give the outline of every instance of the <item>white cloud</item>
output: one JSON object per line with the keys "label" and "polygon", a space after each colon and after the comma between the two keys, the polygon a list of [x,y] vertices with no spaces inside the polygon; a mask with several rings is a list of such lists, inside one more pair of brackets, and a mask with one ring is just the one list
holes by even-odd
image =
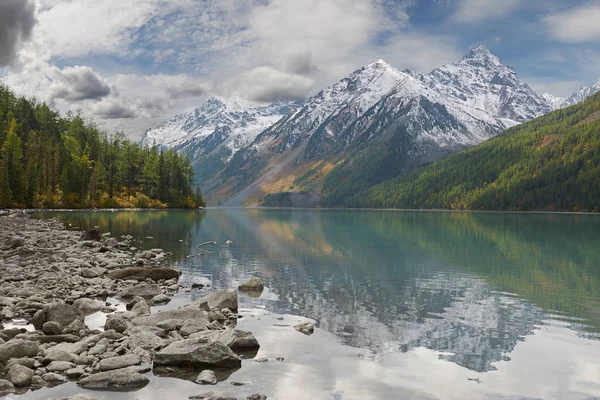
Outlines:
{"label": "white cloud", "polygon": [[[394,2],[391,9],[389,0],[268,0],[141,0],[134,2],[119,0],[36,0],[38,25],[34,32],[34,40],[20,52],[20,65],[9,70],[4,80],[19,93],[44,100],[57,99],[57,105],[62,111],[80,109],[86,116],[96,116],[101,127],[125,129],[128,134],[141,135],[141,129],[198,105],[212,93],[254,101],[266,102],[283,98],[298,98],[317,91],[376,59],[383,58],[400,68],[408,67],[424,72],[459,57],[452,39],[415,33],[411,28],[406,8],[412,1]],[[54,66],[58,61],[64,68]],[[171,73],[153,73],[159,70]]]}
{"label": "white cloud", "polygon": [[268,66],[262,66],[242,74],[237,78],[227,82],[221,90],[222,93],[241,97],[241,98],[263,103],[268,103],[286,99],[298,99],[307,95],[313,84],[313,80],[299,75],[283,72]]}
{"label": "white cloud", "polygon": [[487,20],[505,17],[509,15],[515,10],[523,4],[523,0],[502,0],[498,1],[482,0],[458,0],[458,9],[452,14],[451,19],[456,22],[469,23],[480,23]]}
{"label": "white cloud", "polygon": [[132,30],[141,27],[150,18],[158,13],[163,2],[159,0],[138,0],[134,1],[111,0],[38,0],[38,17],[39,23],[36,35],[55,57],[83,57],[93,54],[112,54],[125,52],[130,42]]}
{"label": "white cloud", "polygon": [[546,26],[551,37],[559,41],[569,43],[596,42],[600,41],[600,1],[596,1],[569,10],[548,15],[544,19]]}

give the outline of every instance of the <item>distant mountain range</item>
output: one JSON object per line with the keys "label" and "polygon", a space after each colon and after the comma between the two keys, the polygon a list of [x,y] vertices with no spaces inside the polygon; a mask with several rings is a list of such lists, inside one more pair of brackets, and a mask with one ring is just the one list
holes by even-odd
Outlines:
{"label": "distant mountain range", "polygon": [[191,113],[181,115],[144,135],[143,143],[175,148],[190,156],[195,166],[196,176],[210,205],[248,205],[252,204],[306,206],[341,204],[359,192],[441,158],[476,145],[511,127],[581,101],[600,89],[600,82],[592,87],[584,88],[567,99],[537,94],[485,47],[479,46],[456,63],[439,68],[425,75],[410,70],[400,71],[382,60],[364,67],[312,97],[299,101],[285,101],[262,107],[246,107],[213,98]]}

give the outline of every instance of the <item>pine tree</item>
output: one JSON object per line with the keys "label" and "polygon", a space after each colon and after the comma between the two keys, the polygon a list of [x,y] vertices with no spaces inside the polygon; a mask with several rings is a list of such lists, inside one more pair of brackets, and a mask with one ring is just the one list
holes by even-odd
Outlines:
{"label": "pine tree", "polygon": [[21,139],[17,135],[15,131],[17,125],[15,120],[13,119],[10,124],[5,141],[2,146],[1,152],[3,172],[1,176],[6,177],[10,191],[10,199],[13,203],[22,204],[24,192],[23,189],[23,172]]}

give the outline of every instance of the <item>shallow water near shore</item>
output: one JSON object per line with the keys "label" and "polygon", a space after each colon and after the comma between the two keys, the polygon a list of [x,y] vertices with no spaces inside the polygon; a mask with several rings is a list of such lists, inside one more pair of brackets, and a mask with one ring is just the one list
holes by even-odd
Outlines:
{"label": "shallow water near shore", "polygon": [[[128,234],[139,240],[138,248],[160,248],[173,253],[166,263],[182,270],[181,284],[211,282],[211,287],[178,294],[166,308],[178,307],[217,289],[233,287],[255,275],[265,281],[266,289],[258,300],[240,294],[241,318],[237,328],[252,331],[262,346],[257,356],[270,359],[263,364],[244,359],[242,368],[215,386],[202,386],[177,378],[154,378],[144,390],[128,393],[88,392],[70,384],[7,398],[44,399],[82,393],[101,399],[179,399],[214,390],[230,392],[242,399],[248,394],[263,393],[270,399],[476,399],[503,398],[588,399],[600,397],[600,216],[593,215],[424,212],[213,209],[202,211],[51,212],[34,216],[58,218],[74,229],[98,227],[117,236]],[[313,336],[303,336],[291,327],[305,318],[315,319],[318,327]],[[217,244],[198,248],[197,244],[215,240]],[[244,382],[245,386],[231,386],[231,381]]]}

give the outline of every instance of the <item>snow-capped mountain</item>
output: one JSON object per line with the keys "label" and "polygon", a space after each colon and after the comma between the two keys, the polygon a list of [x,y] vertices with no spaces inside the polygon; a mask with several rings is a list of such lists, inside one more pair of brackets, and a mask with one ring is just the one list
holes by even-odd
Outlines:
{"label": "snow-capped mountain", "polygon": [[206,154],[221,145],[228,149],[227,159],[241,148],[252,142],[259,133],[271,126],[299,106],[302,102],[290,101],[277,102],[267,106],[244,107],[238,103],[227,103],[223,100],[213,97],[191,112],[179,115],[158,127],[147,131],[142,140],[142,144],[147,145],[155,144],[167,148],[173,147],[185,151],[191,155]]}
{"label": "snow-capped mountain", "polygon": [[348,127],[355,119],[359,117],[378,101],[384,95],[405,79],[405,75],[383,60],[379,60],[353,73],[348,77],[327,88],[308,100],[304,106],[292,114],[264,132],[253,146],[260,147],[274,138],[283,135],[284,139],[282,143],[281,151],[294,147],[302,140],[309,137],[318,131],[322,131],[330,135],[334,135]]}
{"label": "snow-capped mountain", "polygon": [[553,109],[558,109],[568,107],[579,103],[598,92],[600,92],[600,80],[597,83],[591,86],[587,86],[582,88],[567,98],[556,97],[546,93],[547,94],[542,95],[552,104]]}
{"label": "snow-capped mountain", "polygon": [[521,123],[548,113],[552,110],[544,98],[535,93],[526,83],[520,81],[513,69],[504,65],[498,57],[494,55],[483,45],[469,52],[460,62],[439,68],[423,77],[423,81],[431,88],[453,103],[460,104],[475,111],[486,113],[502,121],[506,121],[505,126],[511,126],[516,122]]}
{"label": "snow-capped mountain", "polygon": [[505,129],[548,113],[553,109],[545,98],[540,96],[518,78],[514,70],[506,66],[485,47],[477,47],[456,63],[439,68],[426,75],[407,70],[401,72],[382,60],[366,66],[309,99],[303,107],[257,136],[253,143],[236,153],[220,178],[228,190],[219,190],[215,200],[233,197],[233,201],[225,204],[238,205],[245,201],[251,203],[268,193],[294,191],[332,198],[341,198],[355,191],[398,175],[415,166],[480,143]]}
{"label": "snow-capped mountain", "polygon": [[543,115],[555,109],[573,104],[600,90],[600,84],[583,89],[568,99],[538,94],[519,78],[513,69],[505,65],[485,47],[480,46],[455,63],[434,70],[426,75],[409,70],[399,71],[383,60],[379,60],[362,68],[303,102],[280,102],[264,107],[232,105],[217,99],[211,99],[194,111],[180,116],[145,134],[143,143],[173,147],[190,155],[196,167],[196,175],[210,202],[232,205],[256,204],[263,195],[285,192],[309,194],[311,199],[324,199],[323,205],[335,205],[335,200],[403,173],[419,165],[476,145],[510,127]]}

